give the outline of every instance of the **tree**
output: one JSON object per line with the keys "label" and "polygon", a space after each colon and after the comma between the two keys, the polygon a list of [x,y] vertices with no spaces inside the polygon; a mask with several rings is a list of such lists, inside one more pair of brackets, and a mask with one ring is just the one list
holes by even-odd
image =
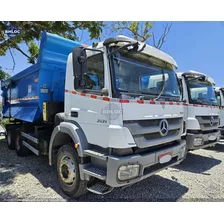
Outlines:
{"label": "tree", "polygon": [[6,79],[10,78],[10,74],[7,73],[3,71],[1,65],[0,67],[0,81]]}
{"label": "tree", "polygon": [[128,36],[132,36],[135,39],[139,41],[149,43],[150,37],[152,37],[152,44],[155,48],[160,49],[161,49],[164,43],[166,42],[165,39],[169,33],[172,26],[172,23],[164,25],[164,29],[163,32],[157,41],[153,30],[154,24],[153,22],[147,21],[142,22],[132,21],[133,22],[128,21],[124,21],[118,22],[120,21],[117,22],[112,22],[110,30],[112,34],[113,33],[123,34],[127,33]]}
{"label": "tree", "polygon": [[[12,54],[11,49],[15,49],[21,53],[27,58],[29,63],[34,64],[37,60],[39,48],[35,41],[38,41],[40,39],[40,35],[42,30],[46,30],[47,32],[54,33],[69,39],[74,40],[80,40],[77,34],[77,30],[87,30],[89,33],[91,39],[99,37],[102,31],[103,26],[104,26],[103,22],[92,21],[88,22],[84,21],[85,22],[79,21],[72,22],[58,21],[35,21],[31,22],[27,21],[23,22],[19,21],[11,22],[6,21],[6,22],[2,21],[4,22],[0,22],[0,56],[5,56],[6,52],[9,50],[12,57],[14,64],[15,68],[15,62]],[[21,33],[15,37],[9,38],[5,35],[4,30],[10,25],[14,25],[20,29]],[[25,43],[28,48],[28,52],[23,51],[20,46],[21,43]]]}
{"label": "tree", "polygon": [[[152,45],[157,48],[161,49],[164,43],[167,36],[170,31],[172,24],[166,24],[164,27],[164,31],[161,36],[157,39],[153,31],[154,23],[149,21],[139,22],[134,21],[130,22],[129,21],[113,22],[108,23],[93,21],[72,21],[74,22],[58,21],[10,21],[12,22],[4,21],[0,22],[0,56],[5,56],[8,51],[12,58],[13,64],[13,68],[10,70],[14,70],[16,63],[12,50],[19,51],[22,55],[26,57],[29,63],[34,64],[38,57],[39,48],[37,44],[40,38],[41,31],[45,30],[48,32],[57,34],[71,40],[76,40],[80,41],[78,31],[86,31],[89,33],[90,39],[100,39],[104,27],[104,34],[106,34],[106,37],[114,36],[117,34],[126,34],[140,41],[148,43],[152,39]],[[9,38],[4,32],[9,25],[13,25],[17,27],[21,30],[21,33],[14,37]],[[9,74],[5,72],[0,68],[1,79],[9,77]],[[28,50],[24,51],[21,47],[21,43],[26,43]]]}

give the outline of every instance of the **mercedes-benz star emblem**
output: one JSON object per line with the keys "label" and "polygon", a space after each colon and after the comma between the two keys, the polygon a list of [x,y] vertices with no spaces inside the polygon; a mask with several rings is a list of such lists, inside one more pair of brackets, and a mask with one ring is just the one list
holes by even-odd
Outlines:
{"label": "mercedes-benz star emblem", "polygon": [[160,132],[161,136],[166,136],[168,134],[169,128],[168,130],[169,126],[168,128],[168,123],[166,119],[162,119],[164,120],[161,120],[159,125],[160,129]]}
{"label": "mercedes-benz star emblem", "polygon": [[215,117],[211,116],[210,121],[210,126],[213,126],[214,122],[214,118]]}

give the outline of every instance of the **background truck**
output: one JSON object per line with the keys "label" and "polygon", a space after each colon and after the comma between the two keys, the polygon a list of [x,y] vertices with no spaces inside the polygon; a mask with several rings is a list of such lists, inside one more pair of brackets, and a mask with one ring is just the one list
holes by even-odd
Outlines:
{"label": "background truck", "polygon": [[184,105],[184,119],[186,122],[186,132],[184,135],[187,142],[187,146],[188,150],[191,150],[213,146],[216,144],[220,137],[219,124],[219,110],[213,87],[215,83],[214,83],[213,79],[201,73],[193,71],[182,73],[178,73],[178,76],[181,88]]}
{"label": "background truck", "polygon": [[185,140],[180,140],[183,132],[183,105],[180,101],[180,93],[178,87],[178,81],[174,71],[177,66],[173,58],[159,50],[139,42],[123,36],[107,39],[103,42],[93,43],[92,47],[87,48],[79,43],[65,39],[56,35],[43,32],[41,40],[40,49],[37,63],[2,83],[3,109],[3,117],[9,117],[12,122],[7,128],[7,137],[8,147],[15,150],[18,156],[25,156],[31,151],[37,155],[49,155],[49,165],[56,165],[58,182],[63,192],[72,197],[77,197],[88,191],[99,194],[109,193],[114,187],[121,187],[130,185],[150,176],[163,169],[178,164],[185,159],[187,153]]}
{"label": "background truck", "polygon": [[224,92],[224,88],[222,87],[216,87],[214,88],[216,97],[218,103],[219,109],[219,110],[220,126],[220,128],[219,126],[222,138],[223,141],[224,131],[224,94],[223,96]]}

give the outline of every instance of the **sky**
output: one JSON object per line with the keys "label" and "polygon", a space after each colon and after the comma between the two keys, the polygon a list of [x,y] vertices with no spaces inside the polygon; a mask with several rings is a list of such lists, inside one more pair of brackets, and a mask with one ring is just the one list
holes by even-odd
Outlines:
{"label": "sky", "polygon": [[[224,58],[224,22],[172,22],[172,27],[166,39],[166,41],[162,48],[162,50],[172,56],[176,60],[178,67],[177,72],[184,72],[190,70],[194,70],[205,74],[213,78],[217,86],[224,86],[224,77],[222,73],[223,72]],[[6,71],[12,75],[16,74],[26,68],[30,66],[27,62],[27,60],[20,52],[14,51],[13,52],[16,63],[16,66],[13,72],[7,69],[13,68],[12,58],[9,51],[5,57],[0,57],[0,65]],[[157,38],[162,34],[164,25],[168,22],[155,22],[153,29]],[[82,39],[85,44],[91,44],[92,42],[88,37],[87,33],[84,33]],[[26,50],[25,44],[21,44],[22,49]]]}

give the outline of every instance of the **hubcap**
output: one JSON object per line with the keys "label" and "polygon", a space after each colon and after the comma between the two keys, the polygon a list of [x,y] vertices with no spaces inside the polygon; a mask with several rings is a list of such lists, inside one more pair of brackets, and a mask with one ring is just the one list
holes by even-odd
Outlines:
{"label": "hubcap", "polygon": [[59,168],[60,170],[59,169],[60,176],[64,183],[71,185],[74,184],[76,176],[75,166],[73,161],[70,157],[66,156],[63,156],[61,159]]}
{"label": "hubcap", "polygon": [[11,132],[8,132],[7,135],[7,139],[8,145],[11,145]]}

